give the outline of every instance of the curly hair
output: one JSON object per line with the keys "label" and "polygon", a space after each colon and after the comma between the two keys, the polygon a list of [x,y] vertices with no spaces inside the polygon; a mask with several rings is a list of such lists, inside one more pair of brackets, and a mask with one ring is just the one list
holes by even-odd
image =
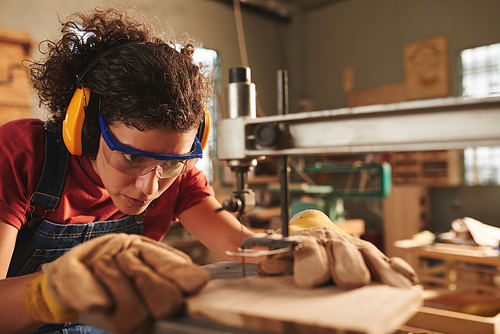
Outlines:
{"label": "curly hair", "polygon": [[41,104],[45,105],[50,111],[49,120],[57,130],[61,130],[67,107],[77,86],[77,75],[90,63],[112,47],[128,43],[100,59],[96,63],[84,78],[84,84],[101,97],[101,105],[100,114],[108,124],[118,121],[139,129],[160,128],[183,132],[198,127],[204,115],[204,108],[211,90],[198,65],[193,64],[194,45],[187,44],[178,52],[172,42],[166,43],[159,37],[154,35],[154,30],[149,23],[143,19],[136,19],[114,9],[96,9],[89,14],[79,13],[72,15],[66,22],[62,22],[62,38],[56,42],[47,40],[40,44],[46,44],[43,60],[30,64],[30,74]]}

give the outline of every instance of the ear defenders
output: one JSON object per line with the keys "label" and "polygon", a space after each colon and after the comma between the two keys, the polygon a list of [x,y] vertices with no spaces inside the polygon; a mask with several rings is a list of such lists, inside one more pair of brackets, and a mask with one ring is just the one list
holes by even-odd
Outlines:
{"label": "ear defenders", "polygon": [[96,153],[100,134],[99,126],[97,122],[97,118],[100,108],[100,97],[96,94],[90,92],[90,89],[82,85],[82,87],[76,89],[71,100],[66,112],[65,120],[63,122],[62,130],[63,140],[69,152],[73,155],[91,155]]}
{"label": "ear defenders", "polygon": [[[77,76],[77,87],[70,102],[66,111],[66,115],[62,127],[63,140],[68,151],[73,155],[93,155],[97,152],[100,135],[100,130],[98,122],[98,117],[101,105],[101,101],[98,94],[91,92],[89,88],[85,86],[83,82],[86,75],[98,62],[98,61],[111,53],[127,45],[142,43],[138,41],[133,41],[113,47],[109,49],[91,62]],[[197,137],[201,144],[203,149],[207,146],[210,129],[210,115],[208,110],[205,106],[204,111],[204,117],[198,129]]]}
{"label": "ear defenders", "polygon": [[200,142],[203,149],[205,149],[206,145],[207,145],[210,131],[211,123],[210,114],[208,108],[204,107],[204,117],[198,129],[197,135],[196,136]]}

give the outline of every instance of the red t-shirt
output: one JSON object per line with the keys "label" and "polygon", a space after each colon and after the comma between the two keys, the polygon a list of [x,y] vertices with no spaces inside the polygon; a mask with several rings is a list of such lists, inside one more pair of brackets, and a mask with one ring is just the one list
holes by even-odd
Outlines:
{"label": "red t-shirt", "polygon": [[[0,219],[19,229],[26,223],[26,213],[31,212],[29,199],[35,188],[41,174],[44,152],[44,135],[43,122],[38,119],[21,119],[7,123],[0,127]],[[126,216],[116,208],[98,176],[93,169],[87,157],[70,156],[66,181],[59,206],[52,212],[47,212],[45,219],[58,224],[84,224],[98,221],[115,220]],[[214,193],[205,175],[194,167],[190,172],[180,176],[174,182],[147,210],[144,223],[146,236],[156,240],[161,240],[168,230],[172,221],[176,221],[179,214],[193,205],[201,202]]]}

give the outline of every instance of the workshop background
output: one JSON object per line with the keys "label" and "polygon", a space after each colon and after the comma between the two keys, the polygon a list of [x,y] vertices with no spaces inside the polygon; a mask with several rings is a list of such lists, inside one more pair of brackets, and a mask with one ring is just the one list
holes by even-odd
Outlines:
{"label": "workshop background", "polygon": [[[333,109],[379,103],[400,102],[417,98],[405,91],[410,73],[404,56],[412,46],[423,47],[434,41],[442,57],[445,83],[432,97],[461,96],[463,91],[460,51],[500,42],[499,0],[298,0],[277,2],[281,8],[273,7],[273,1],[247,1],[241,3],[241,18],[235,16],[233,1],[209,0],[151,0],[122,2],[59,0],[0,0],[0,41],[18,41],[25,51],[39,58],[38,43],[56,36],[59,29],[58,16],[65,18],[71,13],[113,3],[138,5],[155,26],[167,31],[167,35],[182,39],[187,34],[202,46],[217,52],[216,76],[218,97],[214,102],[216,118],[224,116],[225,93],[229,68],[244,64],[252,68],[252,81],[257,85],[258,115],[276,115],[277,103],[276,72],[280,69],[288,70],[290,101],[290,112]],[[441,182],[428,182],[421,177],[393,182],[392,205],[384,205],[389,199],[344,199],[345,218],[365,220],[366,238],[383,248],[384,230],[411,223],[413,231],[428,229],[434,232],[447,232],[453,219],[469,216],[493,226],[500,226],[499,209],[500,187],[494,183],[466,185],[463,181],[463,152],[444,152],[442,157],[445,168],[443,177],[450,180]],[[28,116],[45,118],[45,112],[39,108],[34,96],[20,94],[18,100],[9,102],[9,71],[2,65],[0,73],[0,113],[10,112],[12,105],[29,109]],[[227,194],[235,187],[224,179],[223,167],[216,166],[212,182],[221,195]],[[416,152],[412,154],[416,168],[424,168],[425,160]],[[451,176],[446,173],[459,173],[459,179]],[[402,159],[406,157],[389,157],[383,158]],[[0,45],[0,56],[5,56]]]}

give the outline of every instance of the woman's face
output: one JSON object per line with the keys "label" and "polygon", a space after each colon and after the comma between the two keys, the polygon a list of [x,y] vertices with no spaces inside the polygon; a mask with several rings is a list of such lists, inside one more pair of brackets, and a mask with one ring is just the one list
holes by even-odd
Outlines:
{"label": "woman's face", "polygon": [[[133,176],[120,171],[108,164],[106,157],[110,156],[112,152],[101,136],[99,149],[95,160],[91,160],[94,170],[101,179],[113,202],[120,211],[128,215],[136,215],[143,212],[153,200],[157,198],[174,182],[177,177],[159,179],[157,171],[153,169],[143,175]],[[189,153],[192,147],[196,133],[196,129],[189,132],[179,132],[156,129],[141,131],[133,127],[129,127],[120,122],[116,122],[108,127],[113,136],[121,143],[135,149],[160,154],[172,154],[176,155]]]}

